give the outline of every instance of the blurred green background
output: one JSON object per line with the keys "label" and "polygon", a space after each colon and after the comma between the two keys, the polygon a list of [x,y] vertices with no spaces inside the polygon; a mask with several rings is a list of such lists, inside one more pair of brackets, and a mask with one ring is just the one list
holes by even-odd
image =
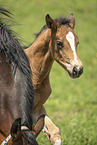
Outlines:
{"label": "blurred green background", "polygon": [[[50,76],[51,85],[52,89],[52,93],[50,97],[46,103],[45,102],[45,107],[49,116],[52,120],[60,129],[62,140],[62,145],[97,145],[97,37],[97,0],[58,0],[60,1],[54,0],[45,1],[47,0],[0,0],[0,6],[3,6],[12,12],[15,22],[20,25],[15,25],[12,29],[16,31],[22,38],[25,45],[30,44],[36,37],[32,34],[39,32],[43,25],[45,25],[45,16],[47,13],[51,15],[52,19],[61,16],[67,16],[71,13],[73,13],[75,17],[76,23],[75,31],[79,38],[80,43],[77,49],[79,57],[83,63],[84,68],[84,72],[82,76],[78,79],[71,79],[61,66],[60,66],[55,62],[52,69]],[[37,139],[39,145],[50,145],[50,143],[42,132]]]}

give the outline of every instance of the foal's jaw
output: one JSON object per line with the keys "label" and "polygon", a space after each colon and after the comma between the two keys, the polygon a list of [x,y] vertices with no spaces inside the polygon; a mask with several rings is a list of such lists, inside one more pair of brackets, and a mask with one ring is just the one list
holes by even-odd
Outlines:
{"label": "foal's jaw", "polygon": [[80,65],[75,65],[68,62],[63,61],[59,60],[56,60],[68,73],[71,78],[76,78],[80,77],[83,72],[83,66],[81,64],[83,63],[80,63]]}

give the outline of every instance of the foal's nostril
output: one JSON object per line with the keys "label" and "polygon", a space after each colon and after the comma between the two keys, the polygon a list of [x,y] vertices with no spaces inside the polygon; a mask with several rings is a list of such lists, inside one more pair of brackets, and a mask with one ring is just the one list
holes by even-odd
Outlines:
{"label": "foal's nostril", "polygon": [[73,77],[79,77],[83,72],[83,67],[79,67],[77,66],[73,68]]}
{"label": "foal's nostril", "polygon": [[83,72],[83,67],[81,67],[79,73],[80,76]]}
{"label": "foal's nostril", "polygon": [[74,67],[73,70],[73,76],[76,76],[77,74],[77,67]]}

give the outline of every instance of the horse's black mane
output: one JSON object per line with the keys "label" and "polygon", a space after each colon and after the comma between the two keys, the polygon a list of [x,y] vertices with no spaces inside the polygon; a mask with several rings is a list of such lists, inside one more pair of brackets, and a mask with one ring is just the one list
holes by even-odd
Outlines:
{"label": "horse's black mane", "polygon": [[[68,25],[70,21],[64,17],[58,17],[60,18],[55,18],[54,20],[59,23],[61,24],[59,25]],[[45,25],[41,28],[40,32],[36,33],[36,38],[41,34],[43,30],[47,29],[47,26]]]}
{"label": "horse's black mane", "polygon": [[0,7],[0,14],[2,14],[8,17],[12,17],[10,15],[11,13],[9,11],[2,7]]}
{"label": "horse's black mane", "polygon": [[[4,18],[4,19],[0,17],[0,52],[3,51],[5,53],[6,57],[6,59],[9,64],[13,62],[17,65],[18,65],[19,69],[21,69],[22,72],[25,73],[26,76],[28,72],[31,73],[31,71],[29,65],[28,59],[22,47],[19,42],[18,38],[16,37],[16,33],[7,26],[3,21],[7,19]],[[3,9],[0,8],[0,13],[6,15],[6,16],[10,16],[8,12]],[[7,20],[8,22],[8,19]]]}
{"label": "horse's black mane", "polygon": [[[33,89],[31,77],[31,71],[28,59],[25,53],[24,52],[23,48],[20,44],[18,38],[16,37],[16,33],[12,30],[10,29],[8,25],[4,23],[4,20],[6,20],[6,18],[4,18],[1,17],[3,13],[3,16],[6,17],[4,16],[10,17],[10,12],[6,10],[5,9],[0,7],[0,52],[4,52],[5,56],[6,56],[6,60],[8,64],[12,64],[13,70],[15,67],[15,71],[13,72],[12,72],[14,77],[15,75],[16,69],[19,68],[19,69],[22,73],[24,75],[26,84],[26,89],[28,89],[23,91],[27,91],[25,93],[24,99],[26,100],[22,102],[24,102],[25,103],[26,101],[26,106],[24,103],[23,106],[25,106],[26,111],[24,110],[26,113],[27,117],[24,118],[28,119],[26,123],[22,125],[27,125],[31,130],[32,128],[32,115],[31,111],[32,113],[33,99],[34,99],[33,96]],[[8,17],[7,20],[8,22]]]}

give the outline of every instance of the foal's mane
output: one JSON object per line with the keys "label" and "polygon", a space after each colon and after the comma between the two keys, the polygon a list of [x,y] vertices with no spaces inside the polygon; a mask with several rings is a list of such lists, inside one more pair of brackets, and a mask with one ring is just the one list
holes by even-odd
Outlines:
{"label": "foal's mane", "polygon": [[[9,25],[7,25],[7,22],[11,21],[9,20],[11,13],[3,8],[1,6],[0,8],[0,52],[2,52],[3,51],[6,57],[6,60],[8,64],[11,64],[14,71],[12,71],[13,76],[15,76],[17,67],[20,70],[24,76],[26,84],[26,90],[24,90],[25,94],[24,93],[24,98],[22,98],[26,101],[20,100],[23,101],[24,104],[21,103],[25,112],[26,112],[25,121],[23,125],[27,125],[31,130],[32,128],[32,114],[33,98],[33,94],[34,94],[31,77],[31,71],[28,59],[24,51],[22,46],[20,45],[19,40],[16,35],[16,33],[12,30],[11,30]],[[5,18],[6,15],[8,17],[6,18]],[[3,15],[4,17],[1,17]]]}
{"label": "foal's mane", "polygon": [[[58,23],[60,23],[60,25],[69,25],[70,20],[66,19],[68,18],[62,17],[57,18],[53,19]],[[47,29],[47,26],[45,25],[41,28],[40,32],[36,33],[36,39],[43,31],[43,30]]]}

